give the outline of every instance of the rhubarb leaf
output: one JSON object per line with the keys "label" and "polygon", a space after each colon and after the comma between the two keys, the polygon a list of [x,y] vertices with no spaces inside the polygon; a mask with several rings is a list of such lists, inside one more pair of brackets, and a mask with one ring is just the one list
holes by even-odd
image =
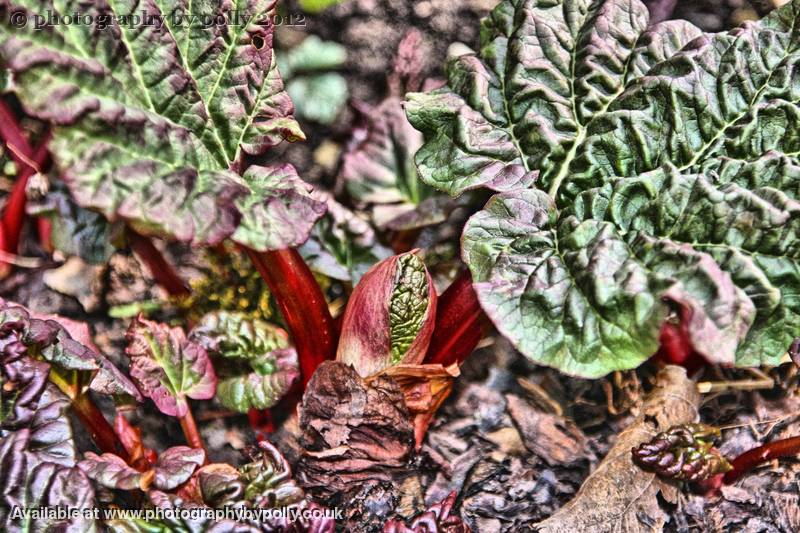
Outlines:
{"label": "rhubarb leaf", "polygon": [[156,463],[152,469],[142,472],[133,468],[117,455],[109,453],[98,455],[91,452],[86,452],[85,459],[77,465],[90,479],[107,488],[123,490],[140,490],[147,491],[152,487],[163,490],[172,490],[188,480],[197,468],[202,465],[205,459],[205,452],[201,449],[195,449],[184,446],[176,446],[168,449],[160,454]]}
{"label": "rhubarb leaf", "polygon": [[498,191],[529,187],[538,179],[542,187],[556,187],[564,179],[591,122],[605,115],[618,95],[637,81],[650,67],[670,56],[702,33],[685,21],[668,21],[648,28],[648,9],[638,0],[565,0],[558,2],[539,0],[503,0],[482,23],[479,54],[465,54],[450,61],[446,67],[448,86],[428,93],[411,93],[405,107],[410,122],[425,135],[425,142],[414,158],[423,181],[454,196],[471,189],[484,187]]}
{"label": "rhubarb leaf", "polygon": [[[503,335],[531,359],[576,375],[595,378],[614,370],[636,367],[658,350],[661,329],[669,317],[681,318],[693,350],[715,364],[748,366],[777,363],[800,328],[800,225],[800,175],[798,129],[800,81],[794,74],[800,61],[800,2],[795,0],[761,21],[723,34],[703,34],[686,23],[668,22],[647,27],[647,10],[636,0],[519,0],[502,2],[484,23],[481,53],[459,57],[448,69],[450,88],[409,97],[408,117],[427,137],[416,158],[423,179],[451,193],[481,186],[501,190],[464,228],[463,249],[481,305]],[[535,185],[526,178],[527,173],[540,173]]]}
{"label": "rhubarb leaf", "polygon": [[24,516],[14,515],[14,509],[31,510],[43,507],[61,506],[84,511],[94,507],[94,491],[89,481],[75,465],[75,450],[70,423],[65,414],[70,402],[52,385],[48,385],[39,397],[36,412],[25,427],[18,427],[13,431],[0,430],[0,527],[4,531],[14,532],[43,531],[96,531],[94,521],[86,517]]}
{"label": "rhubarb leaf", "polygon": [[112,453],[106,453],[99,455],[92,452],[86,452],[85,457],[77,466],[91,479],[104,487],[121,490],[147,490],[152,482],[153,474],[146,475],[127,464],[123,459]]}
{"label": "rhubarb leaf", "polygon": [[242,364],[222,365],[223,369],[229,367],[238,371],[232,375],[221,374],[217,390],[217,397],[221,403],[230,409],[246,413],[250,408],[265,409],[272,407],[285,395],[299,375],[297,355],[294,349],[289,347],[288,334],[278,327],[257,319],[252,319],[241,313],[219,312],[206,315],[201,322],[190,334],[190,338],[200,344],[211,354],[235,360]]}
{"label": "rhubarb leaf", "polygon": [[187,398],[200,399],[211,399],[216,391],[217,378],[205,348],[195,341],[188,339],[182,329],[178,327],[172,328],[166,325],[138,317],[131,324],[126,334],[128,345],[125,352],[130,358],[130,374],[142,393],[153,401],[162,413],[172,416],[180,417],[185,416],[188,410]]}
{"label": "rhubarb leaf", "polygon": [[[115,395],[127,395],[141,402],[142,397],[135,385],[109,359],[95,351],[87,324],[55,315],[33,314],[20,305],[0,299],[0,346],[3,352],[0,357],[3,367],[4,380],[8,380],[9,396],[4,395],[4,403],[12,396],[20,392],[20,384],[12,385],[15,381],[28,379],[18,372],[31,372],[35,366],[46,378],[49,370],[56,380],[63,379],[82,390],[85,385],[101,393]],[[14,401],[23,401],[33,398],[25,393]],[[72,388],[69,394],[77,394],[84,391]],[[37,359],[44,359],[49,365]]]}
{"label": "rhubarb leaf", "polygon": [[362,208],[371,206],[374,221],[378,227],[384,227],[396,218],[413,210],[434,194],[434,189],[419,180],[413,158],[414,154],[422,144],[422,135],[412,127],[406,118],[399,98],[389,97],[375,107],[361,106],[362,123],[354,129],[342,160],[342,166],[339,179],[350,196]]}
{"label": "rhubarb leaf", "polygon": [[[94,24],[14,27],[6,15],[0,25],[0,60],[11,73],[11,85],[28,114],[56,125],[50,149],[60,174],[78,205],[102,213],[111,221],[124,220],[139,232],[200,244],[216,244],[229,237],[246,246],[283,248],[300,244],[321,212],[305,210],[311,200],[297,201],[305,193],[284,168],[255,168],[239,177],[246,156],[259,156],[279,142],[304,138],[292,115],[293,106],[283,86],[272,51],[274,0],[249,0],[238,4],[163,2],[130,3],[124,0],[99,0],[91,5],[39,3],[22,0],[8,0],[5,13],[21,11],[31,20],[52,13],[77,9]],[[292,191],[286,210],[301,206],[287,235],[274,226],[283,220],[268,216],[287,188]],[[119,20],[153,19],[160,23],[109,24],[109,13]],[[279,240],[258,239],[256,228]],[[233,21],[237,23],[206,23],[207,19]],[[265,185],[264,174],[272,176]],[[279,187],[274,181],[286,179]],[[185,19],[189,10],[193,21]]]}

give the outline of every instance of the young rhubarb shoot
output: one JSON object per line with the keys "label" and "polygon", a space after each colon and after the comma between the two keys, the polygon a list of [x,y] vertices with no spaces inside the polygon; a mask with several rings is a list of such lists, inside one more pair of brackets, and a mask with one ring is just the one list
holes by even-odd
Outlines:
{"label": "young rhubarb shoot", "polygon": [[377,264],[364,275],[350,296],[343,320],[342,331],[337,353],[337,360],[350,365],[364,378],[399,364],[415,364],[422,363],[430,343],[436,317],[437,297],[432,280],[422,260],[413,251],[391,257]]}

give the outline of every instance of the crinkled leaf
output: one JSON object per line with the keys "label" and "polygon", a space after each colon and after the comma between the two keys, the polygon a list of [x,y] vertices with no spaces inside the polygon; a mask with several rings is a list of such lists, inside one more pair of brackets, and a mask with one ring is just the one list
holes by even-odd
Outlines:
{"label": "crinkled leaf", "polygon": [[19,427],[13,431],[0,430],[0,526],[4,531],[15,532],[66,530],[86,532],[95,531],[95,523],[90,519],[82,518],[53,519],[55,518],[12,515],[13,509],[30,510],[37,508],[62,506],[83,510],[94,508],[94,491],[88,479],[75,466],[75,449],[70,424],[65,414],[70,402],[52,385],[48,385],[39,397],[36,412],[24,427]]}
{"label": "crinkled leaf", "polygon": [[328,192],[316,191],[313,196],[327,204],[327,212],[316,225],[309,238],[299,250],[312,269],[326,276],[341,280],[357,283],[366,271],[376,263],[392,255],[391,250],[378,242],[375,232],[368,222],[339,203]]}
{"label": "crinkled leaf", "polygon": [[176,446],[168,449],[160,454],[156,463],[152,469],[142,472],[130,466],[118,456],[110,453],[98,455],[88,451],[85,455],[85,459],[78,464],[89,478],[103,486],[109,488],[123,490],[141,490],[145,491],[152,487],[163,490],[172,490],[188,480],[194,472],[205,460],[205,452],[201,449],[195,449],[184,446]]}
{"label": "crinkled leaf", "polygon": [[160,454],[154,468],[155,472],[154,486],[162,490],[170,490],[174,489],[189,479],[196,469],[204,463],[206,456],[204,449],[191,448],[184,446],[176,446],[168,449]]}
{"label": "crinkled leaf", "polygon": [[685,21],[668,21],[648,28],[648,11],[639,0],[503,0],[482,23],[480,52],[454,58],[447,66],[448,87],[423,94],[409,94],[406,106],[409,121],[425,134],[425,143],[415,157],[422,181],[453,195],[484,186],[499,191],[531,186],[538,177],[541,186],[557,188],[579,150],[578,146],[586,136],[588,125],[606,114],[614,99],[655,64],[670,56],[702,32]]}
{"label": "crinkled leaf", "polygon": [[138,317],[131,324],[126,335],[128,343],[126,354],[131,358],[130,367],[131,376],[143,394],[153,400],[160,411],[167,415],[179,417],[184,416],[188,409],[187,398],[200,399],[211,399],[214,395],[217,383],[216,375],[205,348],[198,343],[187,338],[182,329],[178,327],[172,328],[166,325]]}
{"label": "crinkled leaf", "polygon": [[[710,361],[723,364],[754,365],[777,362],[800,328],[798,232],[800,181],[796,124],[800,86],[795,72],[800,58],[800,2],[794,1],[762,21],[724,34],[704,35],[685,23],[667,22],[646,29],[646,9],[636,0],[567,0],[556,5],[534,0],[502,2],[485,22],[480,56],[463,56],[449,66],[449,88],[410,97],[409,118],[426,133],[426,143],[416,156],[422,178],[454,194],[482,185],[499,190],[529,186],[525,172],[540,173],[539,190],[519,190],[498,195],[464,228],[463,249],[481,304],[500,331],[530,358],[587,378],[638,365],[657,350],[661,327],[668,316],[677,315],[685,322],[692,348]],[[477,146],[487,148],[459,156]]]}
{"label": "crinkled leaf", "polygon": [[[92,24],[13,27],[6,15],[0,27],[0,57],[12,76],[12,86],[29,114],[57,125],[50,148],[58,169],[78,205],[101,213],[112,221],[125,220],[140,232],[201,244],[216,244],[228,237],[253,248],[297,246],[302,241],[317,217],[304,210],[294,217],[291,235],[281,235],[275,220],[262,213],[290,187],[299,197],[304,194],[289,180],[285,187],[263,186],[262,173],[287,176],[282,169],[260,168],[241,177],[236,174],[246,155],[260,155],[283,140],[301,139],[303,135],[292,116],[293,106],[283,87],[272,49],[273,26],[267,19],[275,7],[273,0],[249,0],[239,4],[207,2],[99,0],[88,4],[4,0],[5,12],[23,11],[31,21],[50,12],[78,12],[96,21]],[[97,24],[97,20],[109,22],[109,14],[119,17],[153,17],[159,24]],[[256,233],[252,225],[285,241],[251,240]],[[204,24],[208,18],[230,20],[236,17],[237,24]],[[241,219],[252,226],[239,232]]]}
{"label": "crinkled leaf", "polygon": [[20,350],[14,347],[24,346],[16,340],[2,339],[2,351],[0,355],[0,428],[7,429],[28,423],[33,416],[38,406],[40,397],[46,385],[50,366],[45,362],[33,360],[25,354],[26,349]]}
{"label": "crinkled leaf", "polygon": [[282,165],[269,167],[251,166],[244,175],[254,193],[237,201],[243,216],[231,239],[259,250],[278,249],[300,245],[307,239],[311,226],[325,211],[325,205],[309,196],[310,186],[301,181],[292,165]]}
{"label": "crinkled leaf", "polygon": [[96,372],[91,380],[90,388],[98,393],[115,396],[129,396],[139,402],[143,401],[142,395],[130,379],[115,365],[109,359],[103,355],[93,341],[90,329],[87,323],[68,318],[55,314],[49,314],[33,313],[32,316],[36,319],[54,322],[62,329],[77,343],[86,350],[80,352],[93,358],[97,368]]}
{"label": "crinkled leaf", "polygon": [[[247,412],[250,408],[264,409],[274,406],[286,393],[299,375],[297,355],[294,349],[289,347],[288,336],[285,331],[264,321],[250,318],[245,314],[222,311],[206,315],[201,322],[191,333],[190,337],[204,346],[209,352],[226,358],[237,359],[247,367],[232,375],[222,374],[217,389],[217,397],[224,406],[240,412]],[[229,365],[238,369],[240,365]]]}
{"label": "crinkled leaf", "polygon": [[48,218],[51,223],[51,237],[54,248],[68,255],[77,256],[89,263],[96,264],[102,264],[107,263],[115,248],[110,243],[112,235],[112,227],[101,214],[82,208],[76,204],[60,180],[54,180],[46,196],[38,202],[28,202],[26,209],[29,214]]}
{"label": "crinkled leaf", "polygon": [[[55,315],[45,315],[32,313],[17,304],[0,299],[0,345],[6,346],[6,351],[10,348],[8,342],[20,349],[24,348],[26,358],[31,360],[24,365],[38,365],[43,372],[47,373],[41,363],[33,363],[32,357],[44,359],[52,365],[51,371],[55,381],[70,387],[69,394],[81,393],[86,384],[93,389],[106,394],[121,394],[130,396],[141,402],[141,395],[132,382],[104,356],[95,349],[87,324]],[[5,354],[2,359],[10,361]]]}
{"label": "crinkled leaf", "polygon": [[120,457],[111,453],[106,453],[99,455],[92,452],[86,452],[85,457],[77,466],[91,479],[105,487],[122,490],[147,490],[153,480],[154,473],[145,474],[131,467]]}

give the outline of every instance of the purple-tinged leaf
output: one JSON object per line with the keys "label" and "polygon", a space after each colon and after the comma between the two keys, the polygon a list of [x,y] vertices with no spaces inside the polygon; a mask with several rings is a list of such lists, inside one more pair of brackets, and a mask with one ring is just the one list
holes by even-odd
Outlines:
{"label": "purple-tinged leaf", "polygon": [[78,463],[79,468],[92,480],[107,488],[122,490],[147,490],[154,480],[155,472],[151,471],[144,473],[137,470],[128,465],[125,461],[116,455],[109,453],[98,455],[92,452],[86,452],[85,459]]}
{"label": "purple-tinged leaf", "polygon": [[310,195],[311,187],[300,179],[292,165],[269,166],[271,167],[253,166],[249,167],[243,177],[250,188],[251,194],[236,202],[242,215],[232,239],[257,250],[271,250],[298,246],[306,240],[315,221],[325,213],[325,204],[316,200]]}
{"label": "purple-tinged leaf", "polygon": [[420,204],[433,195],[433,189],[418,178],[412,155],[422,146],[422,135],[413,128],[406,118],[399,98],[390,97],[374,108],[362,104],[361,109],[362,124],[354,129],[352,136],[345,150],[339,180],[350,196],[361,207],[370,207],[375,224],[379,227],[385,227],[398,217],[421,208]]}
{"label": "purple-tinged leaf", "polygon": [[211,399],[216,391],[217,379],[206,349],[198,343],[188,339],[181,328],[174,328],[138,317],[131,324],[126,335],[128,343],[126,354],[131,358],[130,369],[131,376],[143,394],[153,400],[160,411],[170,416],[183,417],[188,411],[187,398],[200,399]]}
{"label": "purple-tinged leaf", "polygon": [[376,265],[365,274],[355,288],[348,302],[342,325],[342,331],[337,353],[337,361],[352,365],[362,377],[370,376],[392,365],[420,363],[424,359],[431,337],[435,320],[437,295],[432,281],[422,260],[413,252],[390,257]]}
{"label": "purple-tinged leaf", "polygon": [[184,446],[176,446],[168,449],[160,454],[154,467],[155,475],[154,486],[159,489],[164,490],[172,490],[187,481],[192,475],[198,467],[202,466],[206,458],[204,449],[191,448]]}
{"label": "purple-tinged leaf", "polygon": [[[81,14],[98,20],[113,12],[118,18],[152,18],[165,24],[82,25],[77,31],[64,25],[12,27],[6,16],[0,26],[0,60],[11,76],[10,88],[18,95],[27,114],[57,124],[50,148],[57,168],[78,206],[98,212],[111,221],[127,221],[137,232],[201,244],[217,244],[230,237],[241,244],[260,250],[293,246],[302,242],[320,214],[294,175],[286,170],[253,167],[241,177],[245,156],[259,156],[283,140],[295,141],[304,137],[292,116],[293,106],[283,86],[272,49],[274,24],[259,24],[274,13],[274,0],[254,0],[221,4],[203,0],[198,4],[175,1],[164,4],[148,0],[134,4],[100,0],[81,6]],[[37,6],[23,1],[8,0],[5,12],[21,11],[31,20],[60,10],[49,1]],[[236,25],[189,23],[184,15],[190,11],[220,20],[240,20]],[[283,227],[288,213],[292,213],[291,232]],[[265,186],[263,174],[272,176]]]}
{"label": "purple-tinged leaf", "polygon": [[48,384],[39,399],[38,407],[28,427],[30,432],[27,447],[27,453],[35,455],[38,462],[46,462],[68,467],[74,466],[76,461],[76,453],[71,426],[66,414],[70,404],[69,400],[53,384]]}
{"label": "purple-tinged leaf", "polygon": [[87,323],[71,319],[55,314],[48,314],[32,313],[33,318],[57,323],[59,327],[66,331],[72,339],[87,349],[80,349],[83,358],[91,357],[96,365],[97,370],[90,384],[91,389],[102,394],[115,396],[119,395],[132,397],[139,402],[143,401],[142,395],[128,377],[107,358],[105,357],[94,343],[89,327]]}
{"label": "purple-tinged leaf", "polygon": [[94,508],[94,491],[88,480],[75,466],[75,450],[70,424],[65,413],[70,403],[53,385],[48,384],[39,397],[36,411],[25,427],[18,427],[12,431],[0,431],[0,530],[12,532],[45,531],[96,531],[92,519],[39,517],[14,515],[12,511],[61,506],[84,510]]}
{"label": "purple-tinged leaf", "polygon": [[7,337],[1,340],[2,348],[0,355],[0,428],[7,429],[27,424],[33,416],[38,406],[39,399],[46,385],[50,366],[45,362],[33,360],[25,354],[27,350],[21,342]]}
{"label": "purple-tinged leaf", "polygon": [[148,491],[151,487],[162,490],[172,490],[188,480],[194,472],[205,460],[205,452],[201,449],[194,449],[183,446],[176,446],[168,449],[161,454],[153,468],[142,472],[130,466],[122,459],[114,454],[106,453],[99,456],[91,452],[86,452],[84,460],[77,465],[84,471],[89,478],[107,488],[123,490],[137,490]]}

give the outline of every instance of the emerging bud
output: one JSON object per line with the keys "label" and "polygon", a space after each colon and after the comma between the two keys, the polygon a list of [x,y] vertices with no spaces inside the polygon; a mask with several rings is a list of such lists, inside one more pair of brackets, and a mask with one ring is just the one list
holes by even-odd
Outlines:
{"label": "emerging bud", "polygon": [[713,446],[720,437],[719,429],[702,424],[687,424],[675,426],[664,432],[657,434],[652,440],[632,449],[633,461],[640,467],[654,472],[661,477],[686,481],[698,482],[731,470],[731,465]]}
{"label": "emerging bud", "polygon": [[434,327],[437,297],[432,281],[422,260],[412,252],[391,257],[372,267],[362,278],[352,293],[345,312],[336,360],[353,366],[362,377],[370,376],[388,367],[399,364],[419,364],[424,359]]}

